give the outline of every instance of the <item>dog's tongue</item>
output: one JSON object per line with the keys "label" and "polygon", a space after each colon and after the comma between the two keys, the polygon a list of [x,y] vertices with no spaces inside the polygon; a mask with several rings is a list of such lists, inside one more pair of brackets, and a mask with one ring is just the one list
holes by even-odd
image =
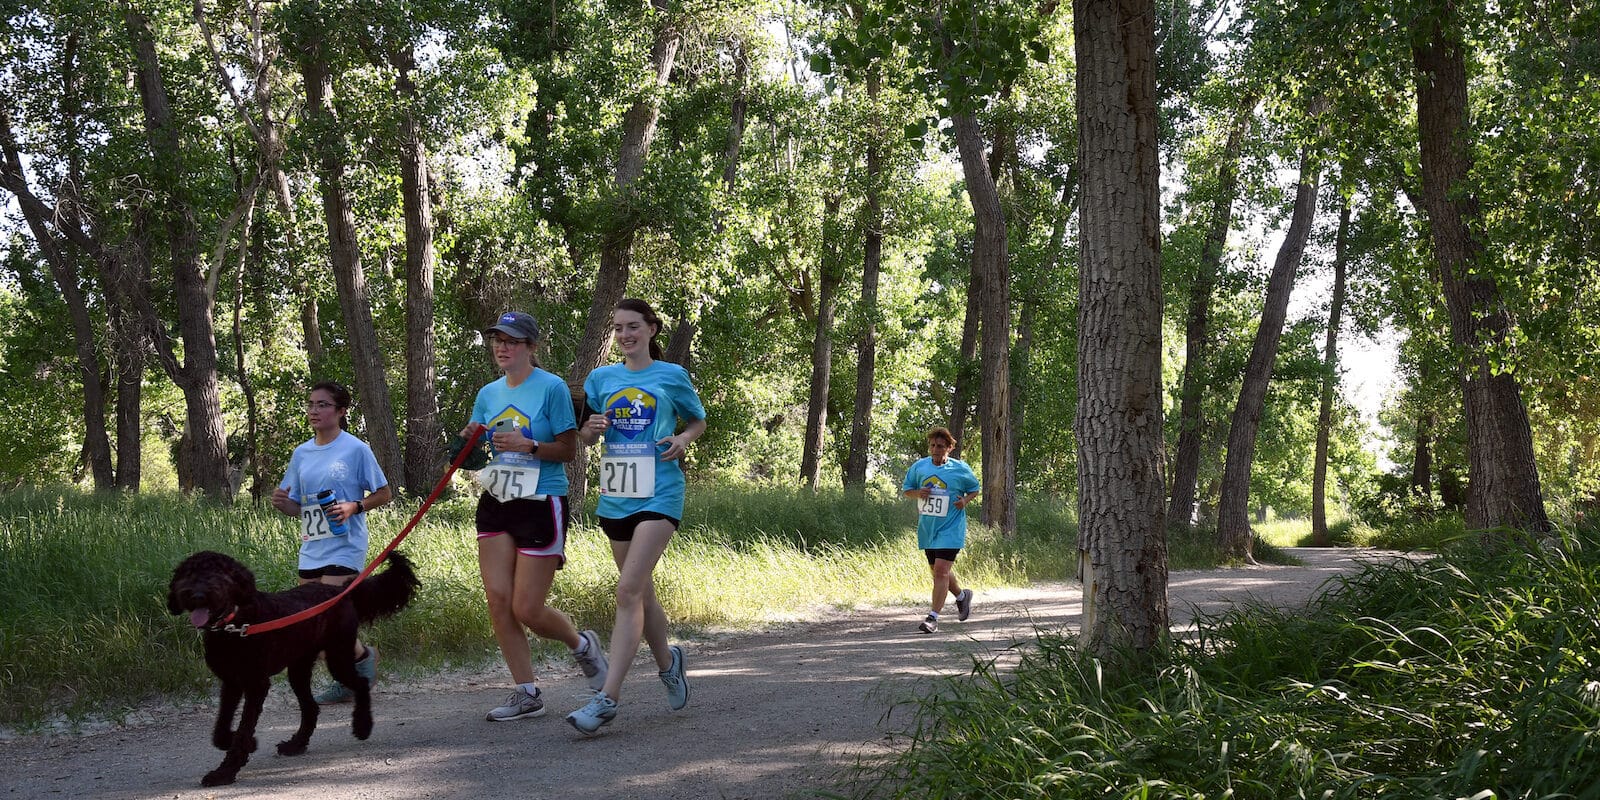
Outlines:
{"label": "dog's tongue", "polygon": [[209,610],[204,608],[192,610],[190,617],[191,622],[194,627],[204,627],[208,622],[210,617]]}

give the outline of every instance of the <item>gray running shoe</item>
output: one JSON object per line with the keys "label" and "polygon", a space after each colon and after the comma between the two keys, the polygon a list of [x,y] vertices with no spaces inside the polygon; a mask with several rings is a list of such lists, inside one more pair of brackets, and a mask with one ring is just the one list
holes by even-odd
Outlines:
{"label": "gray running shoe", "polygon": [[689,686],[686,679],[683,652],[679,646],[673,645],[670,649],[672,656],[672,662],[669,669],[658,673],[660,678],[666,689],[670,709],[674,711],[680,710],[686,706],[689,696]]}
{"label": "gray running shoe", "polygon": [[513,690],[502,705],[490,710],[486,716],[488,721],[508,721],[544,715],[545,710],[541,692],[536,689],[534,694],[530,695],[519,687]]}
{"label": "gray running shoe", "polygon": [[919,626],[918,630],[922,633],[927,634],[931,634],[937,632],[938,624],[937,618],[930,613]]}
{"label": "gray running shoe", "polygon": [[602,726],[610,723],[617,714],[617,703],[602,691],[594,694],[585,706],[569,714],[566,719],[575,729],[586,735],[592,735]]}
{"label": "gray running shoe", "polygon": [[587,642],[587,648],[573,654],[575,659],[587,680],[589,688],[594,691],[601,691],[604,687],[608,671],[608,660],[597,635],[592,629],[580,632],[580,637]]}
{"label": "gray running shoe", "polygon": [[958,621],[966,621],[971,614],[973,593],[970,589],[963,589],[956,597],[956,603],[958,611]]}

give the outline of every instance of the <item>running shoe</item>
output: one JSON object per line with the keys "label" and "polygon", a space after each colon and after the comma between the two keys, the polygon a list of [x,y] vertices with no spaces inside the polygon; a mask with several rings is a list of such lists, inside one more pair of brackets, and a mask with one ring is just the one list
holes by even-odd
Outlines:
{"label": "running shoe", "polygon": [[513,690],[502,705],[490,710],[485,717],[490,721],[507,721],[542,716],[545,712],[542,694],[537,688],[531,695],[519,687]]}
{"label": "running shoe", "polygon": [[586,643],[586,648],[572,654],[587,680],[590,689],[597,692],[604,688],[608,670],[608,662],[597,635],[592,629],[580,632],[580,636]]}
{"label": "running shoe", "polygon": [[936,632],[938,628],[938,621],[936,616],[929,614],[917,629],[922,633],[927,634],[931,634]]}
{"label": "running shoe", "polygon": [[[354,701],[354,692],[343,684],[334,680],[319,693],[314,698],[319,705],[337,704]],[[368,680],[369,690],[375,683],[375,668],[377,656],[376,648],[370,644],[365,647],[366,651],[365,655],[354,663],[357,673]]]}
{"label": "running shoe", "polygon": [[963,589],[956,597],[956,603],[958,611],[958,621],[966,621],[971,614],[973,593],[970,589]]}
{"label": "running shoe", "polygon": [[569,714],[566,719],[575,729],[586,735],[592,735],[602,726],[610,723],[617,715],[617,703],[602,691],[594,694],[585,706]]}
{"label": "running shoe", "polygon": [[673,658],[669,669],[658,673],[667,693],[669,708],[674,711],[680,710],[686,706],[689,696],[689,686],[686,678],[683,652],[681,647],[674,645],[669,648]]}

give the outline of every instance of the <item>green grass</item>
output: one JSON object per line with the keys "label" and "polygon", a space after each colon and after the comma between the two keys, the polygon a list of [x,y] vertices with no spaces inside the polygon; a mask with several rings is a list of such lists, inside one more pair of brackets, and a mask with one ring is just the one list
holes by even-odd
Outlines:
{"label": "green grass", "polygon": [[943,798],[1597,798],[1600,789],[1600,534],[1569,534],[1555,546],[1526,544],[1488,553],[1462,547],[1431,561],[1374,565],[1344,580],[1341,591],[1298,613],[1246,607],[1200,621],[1198,636],[1157,655],[1147,671],[1116,676],[1084,655],[1072,637],[1044,634],[1011,675],[977,665],[970,676],[949,680],[916,704],[917,725],[910,747],[896,760],[868,765],[848,788],[850,797]]}
{"label": "green grass", "polygon": [[[171,569],[190,552],[205,549],[227,552],[249,565],[266,590],[293,587],[298,539],[293,521],[264,507],[224,508],[177,495],[91,495],[72,490],[25,490],[0,494],[0,725],[33,728],[60,712],[69,720],[118,715],[153,697],[198,697],[212,689],[195,632],[164,608]],[[750,627],[815,614],[818,607],[921,603],[928,592],[927,566],[915,546],[913,507],[894,495],[772,491],[733,486],[693,486],[681,530],[656,573],[662,603],[680,633]],[[477,569],[472,497],[454,497],[435,506],[401,546],[417,563],[424,590],[404,614],[379,622],[362,636],[383,648],[385,671],[402,676],[440,669],[498,663],[498,651],[485,613]],[[960,563],[962,579],[978,586],[1020,585],[1032,580],[1070,578],[1075,568],[1074,526],[1061,503],[1023,500],[1017,537],[1006,539],[974,523]],[[569,540],[567,566],[557,577],[550,600],[583,627],[610,629],[616,573],[607,543],[590,516],[579,515]],[[370,517],[372,553],[393,537],[416,509],[416,502],[396,504]]]}

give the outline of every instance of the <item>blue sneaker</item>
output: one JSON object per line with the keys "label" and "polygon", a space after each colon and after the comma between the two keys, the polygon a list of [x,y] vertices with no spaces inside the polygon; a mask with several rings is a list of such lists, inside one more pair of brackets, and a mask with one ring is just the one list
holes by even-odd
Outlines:
{"label": "blue sneaker", "polygon": [[[354,694],[352,690],[335,680],[321,692],[315,696],[315,701],[320,705],[335,704],[353,702]],[[366,655],[354,663],[357,673],[368,680],[370,689],[375,683],[375,668],[377,656],[376,648],[370,644],[366,646]]]}
{"label": "blue sneaker", "polygon": [[667,693],[669,708],[674,711],[680,710],[687,705],[689,694],[689,686],[686,678],[683,653],[681,647],[674,645],[669,648],[672,654],[672,662],[668,669],[658,673]]}
{"label": "blue sneaker", "polygon": [[584,707],[569,714],[566,719],[575,729],[586,735],[592,735],[602,726],[610,723],[617,714],[617,703],[603,692],[596,692]]}

